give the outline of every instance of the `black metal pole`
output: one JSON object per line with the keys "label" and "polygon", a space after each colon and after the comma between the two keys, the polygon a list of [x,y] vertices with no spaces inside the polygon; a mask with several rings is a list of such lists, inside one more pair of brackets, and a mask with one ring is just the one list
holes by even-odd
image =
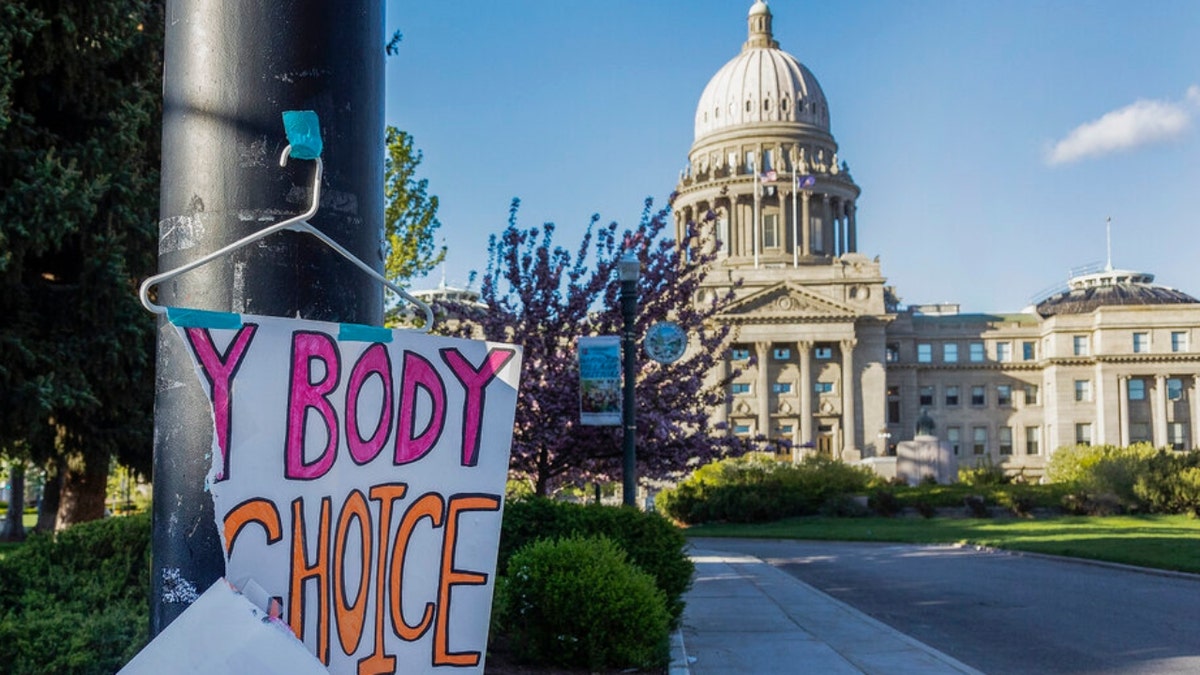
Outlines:
{"label": "black metal pole", "polygon": [[621,300],[623,320],[623,362],[624,372],[623,395],[623,504],[627,506],[636,506],[636,492],[637,488],[635,434],[636,429],[635,398],[636,367],[635,332],[635,323],[637,308],[637,279],[622,279]]}
{"label": "black metal pole", "polygon": [[[282,111],[311,109],[318,113],[325,146],[321,210],[310,222],[368,263],[382,270],[383,156],[383,1],[273,0],[269,2],[212,2],[208,0],[167,0],[159,260],[159,271],[171,270],[274,222],[305,210],[314,163],[295,159],[282,169],[277,162],[287,142],[281,120]],[[222,549],[215,526],[212,501],[203,484],[212,462],[212,422],[210,408],[185,348],[169,323],[159,320],[155,415],[151,635],[156,635],[224,572]],[[221,311],[381,325],[383,288],[314,238],[284,231],[160,285],[158,304]]]}

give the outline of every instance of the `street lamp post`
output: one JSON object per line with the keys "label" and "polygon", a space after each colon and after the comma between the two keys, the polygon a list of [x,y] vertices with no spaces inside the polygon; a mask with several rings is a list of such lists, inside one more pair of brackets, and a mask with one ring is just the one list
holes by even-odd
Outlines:
{"label": "street lamp post", "polygon": [[640,263],[635,253],[627,249],[618,263],[618,272],[621,283],[621,304],[623,320],[623,364],[624,370],[622,427],[623,425],[623,505],[636,506],[636,491],[635,406],[636,350],[635,322],[637,311],[637,283],[640,273]]}

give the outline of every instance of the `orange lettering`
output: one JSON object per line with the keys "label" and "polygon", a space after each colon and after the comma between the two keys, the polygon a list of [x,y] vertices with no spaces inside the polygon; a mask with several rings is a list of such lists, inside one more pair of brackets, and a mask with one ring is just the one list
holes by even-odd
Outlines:
{"label": "orange lettering", "polygon": [[238,535],[247,524],[254,522],[261,524],[267,533],[267,544],[274,544],[282,538],[282,533],[280,517],[278,511],[273,502],[263,498],[252,498],[238,505],[227,514],[224,519],[225,544],[227,555],[232,552],[233,544]]}
{"label": "orange lettering", "polygon": [[389,589],[391,600],[390,604],[393,629],[399,637],[406,641],[416,641],[428,630],[431,624],[435,608],[434,603],[427,603],[420,621],[416,626],[408,625],[403,616],[402,590],[403,586],[403,571],[408,544],[416,524],[421,518],[428,517],[435,528],[442,524],[444,502],[441,496],[435,493],[427,493],[414,502],[405,513],[398,529],[390,563]]}
{"label": "orange lettering", "polygon": [[469,570],[459,570],[454,567],[454,555],[457,542],[458,515],[464,511],[497,511],[501,505],[498,497],[490,495],[456,495],[450,499],[446,520],[438,595],[438,606],[437,624],[434,636],[433,665],[474,666],[480,662],[480,652],[474,651],[453,653],[449,651],[449,627],[451,587],[457,585],[482,585],[487,583],[487,575]]}
{"label": "orange lettering", "polygon": [[328,573],[330,520],[331,516],[331,499],[325,496],[321,501],[319,530],[317,536],[317,551],[314,564],[308,565],[306,551],[306,530],[304,522],[303,499],[299,497],[292,502],[293,523],[290,588],[289,597],[288,622],[299,639],[304,640],[304,613],[306,580],[316,579],[318,607],[317,636],[318,644],[316,655],[325,665],[329,665],[329,604],[328,599],[329,577]]}
{"label": "orange lettering", "polygon": [[[369,595],[371,547],[370,517],[367,502],[361,491],[355,489],[347,498],[338,521],[334,555],[332,562],[332,582],[339,640],[344,653],[348,655],[354,654],[361,639]],[[349,526],[352,519],[358,519],[362,550],[358,593],[352,605],[346,605],[345,571],[343,567],[345,560]]]}

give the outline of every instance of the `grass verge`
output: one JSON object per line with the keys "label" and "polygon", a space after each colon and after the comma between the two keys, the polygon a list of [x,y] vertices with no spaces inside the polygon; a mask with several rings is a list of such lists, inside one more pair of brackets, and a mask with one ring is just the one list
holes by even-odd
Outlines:
{"label": "grass verge", "polygon": [[990,520],[986,519],[844,518],[805,517],[758,524],[712,524],[693,526],[686,530],[687,537],[716,537],[864,541],[941,544],[967,544],[1107,561],[1161,569],[1200,573],[1200,518],[1165,516],[1070,517],[1036,519]]}

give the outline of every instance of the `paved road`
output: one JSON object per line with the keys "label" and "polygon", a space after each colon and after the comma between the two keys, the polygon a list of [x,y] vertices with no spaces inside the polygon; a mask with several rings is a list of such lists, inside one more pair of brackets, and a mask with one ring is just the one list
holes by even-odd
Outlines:
{"label": "paved road", "polygon": [[958,548],[884,544],[706,539],[696,541],[700,547],[753,555],[914,638],[986,673],[1200,673],[1200,577],[1180,578],[1044,558]]}

